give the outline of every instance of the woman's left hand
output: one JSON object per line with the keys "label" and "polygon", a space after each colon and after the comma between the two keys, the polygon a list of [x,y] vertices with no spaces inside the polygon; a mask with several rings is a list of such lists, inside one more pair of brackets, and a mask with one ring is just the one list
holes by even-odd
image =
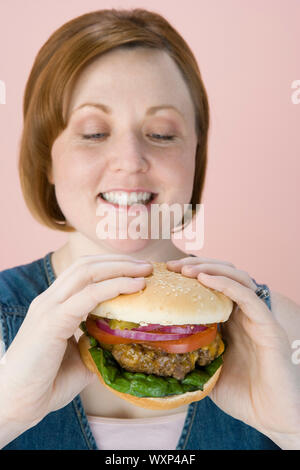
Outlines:
{"label": "woman's left hand", "polygon": [[265,303],[255,293],[257,286],[246,272],[236,269],[232,263],[199,257],[187,257],[173,263],[167,262],[168,269],[179,272],[188,277],[197,278],[203,285],[221,292],[233,300],[235,305],[228,321],[222,324],[222,335],[227,343],[222,372],[216,385],[209,396],[224,412],[244,422],[270,437],[287,435],[291,436],[300,435],[300,389],[299,372],[291,360],[292,353],[287,334],[277,321]]}

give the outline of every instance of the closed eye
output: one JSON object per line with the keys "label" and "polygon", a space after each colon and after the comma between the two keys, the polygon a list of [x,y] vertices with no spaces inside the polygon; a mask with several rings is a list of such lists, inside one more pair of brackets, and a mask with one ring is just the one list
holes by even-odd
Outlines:
{"label": "closed eye", "polygon": [[[150,134],[149,136],[154,138],[158,140],[168,140],[170,141],[175,139],[175,136],[173,135],[165,135],[157,134],[153,133],[155,134]],[[82,135],[83,138],[88,140],[95,139],[99,139],[103,136],[108,135],[104,133],[96,133],[94,134]]]}
{"label": "closed eye", "polygon": [[96,134],[83,135],[82,137],[85,139],[97,139],[101,137],[107,135],[104,133],[94,133]]}
{"label": "closed eye", "polygon": [[155,136],[154,138],[158,139],[159,140],[174,140],[175,136],[173,135],[166,135],[154,134],[150,134],[150,136]]}

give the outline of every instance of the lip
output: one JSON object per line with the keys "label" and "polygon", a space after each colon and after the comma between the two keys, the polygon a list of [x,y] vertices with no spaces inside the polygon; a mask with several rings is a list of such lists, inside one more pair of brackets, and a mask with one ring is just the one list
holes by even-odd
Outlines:
{"label": "lip", "polygon": [[[117,210],[122,211],[127,211],[131,210],[137,206],[139,206],[137,207],[143,206],[147,208],[147,210],[150,210],[150,207],[154,202],[155,204],[158,196],[158,193],[154,193],[150,191],[145,190],[141,192],[150,192],[154,195],[153,199],[148,202],[147,204],[139,203],[135,203],[131,205],[124,205],[120,206],[120,205],[109,202],[102,198],[101,194],[99,193],[97,197],[97,201],[101,202],[101,204],[105,204],[109,207],[113,207]],[[138,192],[137,190],[133,190],[130,192]],[[102,193],[107,192],[109,191],[103,191],[104,192]],[[118,190],[114,190],[112,191],[116,191]]]}
{"label": "lip", "polygon": [[[111,189],[107,189],[100,192],[102,193],[109,192],[113,192],[122,191],[130,193],[133,192],[147,192],[155,194],[155,196],[158,194],[148,189],[144,188],[136,188],[132,189],[120,188],[113,188]],[[99,192],[98,195],[100,194]]]}

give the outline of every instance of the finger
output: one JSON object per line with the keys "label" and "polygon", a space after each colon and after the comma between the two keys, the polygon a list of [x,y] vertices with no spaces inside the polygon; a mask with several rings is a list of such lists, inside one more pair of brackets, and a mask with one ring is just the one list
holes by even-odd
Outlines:
{"label": "finger", "polygon": [[96,283],[90,284],[69,298],[61,304],[55,310],[48,318],[48,323],[51,323],[51,331],[55,330],[56,337],[65,340],[72,336],[82,321],[85,321],[89,313],[100,303],[106,300],[114,298],[122,294],[129,294],[137,292],[143,289],[146,285],[145,278],[117,277],[118,278],[109,279]]}
{"label": "finger", "polygon": [[201,257],[188,257],[178,260],[173,260],[167,261],[167,267],[168,269],[176,271],[176,272],[180,272],[183,266],[188,265],[195,265],[204,263],[221,264],[228,266],[235,267],[232,263],[226,261],[222,261],[211,258]]}
{"label": "finger", "polygon": [[112,260],[106,261],[101,261],[87,262],[78,262],[73,268],[69,270],[69,274],[61,278],[59,276],[48,289],[48,295],[51,294],[51,300],[57,303],[61,303],[86,286],[95,283],[108,279],[125,276],[130,276],[134,277],[147,276],[153,271],[153,264],[144,264],[131,261]]}
{"label": "finger", "polygon": [[257,287],[255,283],[252,280],[247,272],[234,268],[234,267],[221,264],[208,264],[202,263],[204,264],[186,265],[182,267],[182,273],[188,277],[196,277],[201,272],[213,275],[220,275],[228,277],[255,291]]}
{"label": "finger", "polygon": [[128,255],[114,254],[101,254],[99,255],[85,255],[78,258],[59,275],[55,282],[59,279],[63,280],[64,279],[69,277],[77,268],[77,266],[84,265],[91,263],[107,261],[107,262],[112,261],[125,261],[139,263],[144,263],[147,261],[136,259]]}
{"label": "finger", "polygon": [[249,319],[259,324],[274,323],[274,319],[272,313],[261,299],[257,297],[254,291],[244,286],[236,281],[223,276],[214,276],[203,273],[199,273],[198,278],[199,281],[206,286],[221,292],[235,302]]}

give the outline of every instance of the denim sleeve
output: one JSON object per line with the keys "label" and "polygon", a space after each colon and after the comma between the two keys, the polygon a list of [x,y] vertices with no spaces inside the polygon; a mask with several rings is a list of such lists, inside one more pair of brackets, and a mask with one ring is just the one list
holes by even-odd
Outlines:
{"label": "denim sleeve", "polygon": [[5,350],[4,336],[4,332],[2,322],[2,316],[1,301],[0,303],[0,362],[1,360],[1,359],[4,354],[6,349]]}

